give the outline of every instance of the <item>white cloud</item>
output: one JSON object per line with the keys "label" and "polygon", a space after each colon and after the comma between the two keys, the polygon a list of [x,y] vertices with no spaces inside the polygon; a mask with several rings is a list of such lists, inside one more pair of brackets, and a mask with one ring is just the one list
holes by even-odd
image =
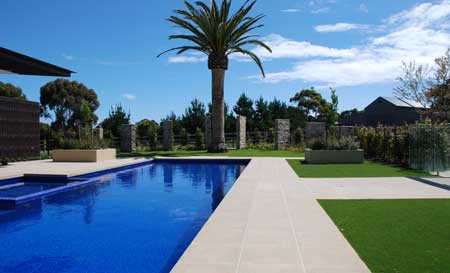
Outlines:
{"label": "white cloud", "polygon": [[63,53],[62,56],[65,60],[71,61],[75,60],[75,57],[74,56]]}
{"label": "white cloud", "polygon": [[[393,15],[385,20],[380,26],[374,26],[379,30],[384,30],[367,38],[365,43],[344,48],[335,48],[312,44],[305,41],[297,41],[277,35],[267,37],[274,49],[274,55],[262,56],[267,60],[281,58],[290,58],[296,60],[290,69],[277,72],[267,73],[266,79],[261,79],[259,75],[251,77],[269,83],[298,80],[307,82],[316,85],[345,86],[354,86],[375,83],[393,82],[401,71],[401,62],[414,60],[419,64],[431,65],[436,57],[442,56],[450,45],[450,33],[447,27],[450,16],[450,0],[445,0],[437,4],[426,3],[417,5],[412,8]],[[255,49],[262,52],[259,47]]]}
{"label": "white cloud", "polygon": [[261,57],[266,60],[270,59],[289,58],[299,58],[322,57],[338,58],[349,57],[355,56],[359,51],[356,49],[339,49],[326,47],[312,44],[309,42],[292,40],[276,34],[268,35],[264,40],[269,46],[272,50],[272,54],[266,50],[262,48],[257,48],[253,51]]}
{"label": "white cloud", "polygon": [[136,96],[132,94],[126,93],[125,92],[122,96],[124,99],[129,100],[135,100],[136,98]]}
{"label": "white cloud", "polygon": [[288,13],[297,13],[303,11],[300,9],[283,9],[285,10],[281,10],[281,12]]}
{"label": "white cloud", "polygon": [[168,58],[168,61],[171,63],[192,63],[205,62],[207,59],[207,57],[203,56],[198,56],[190,55],[186,56],[180,55],[178,56],[173,56]]}
{"label": "white cloud", "polygon": [[319,8],[311,10],[311,13],[314,14],[327,13],[331,11],[331,8],[329,7],[321,7],[323,8]]}
{"label": "white cloud", "polygon": [[368,13],[369,11],[368,7],[363,3],[359,5],[358,10],[364,13]]}
{"label": "white cloud", "polygon": [[325,25],[318,25],[313,28],[318,32],[342,32],[352,30],[362,29],[366,29],[369,27],[366,25],[361,24],[343,23],[336,23],[336,24],[329,25],[331,24]]}

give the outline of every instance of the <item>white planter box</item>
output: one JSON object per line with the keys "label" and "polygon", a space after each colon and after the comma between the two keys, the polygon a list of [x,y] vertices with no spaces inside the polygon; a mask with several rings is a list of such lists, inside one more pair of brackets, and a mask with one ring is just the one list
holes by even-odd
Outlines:
{"label": "white planter box", "polygon": [[364,162],[364,150],[317,150],[305,149],[305,162],[312,164],[360,164]]}
{"label": "white planter box", "polygon": [[116,159],[116,149],[99,149],[97,150],[54,150],[50,152],[54,162],[98,162]]}

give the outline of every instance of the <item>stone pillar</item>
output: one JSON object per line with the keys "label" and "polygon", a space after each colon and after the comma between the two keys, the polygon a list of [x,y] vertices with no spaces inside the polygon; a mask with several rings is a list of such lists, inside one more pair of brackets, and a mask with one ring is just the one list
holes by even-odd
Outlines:
{"label": "stone pillar", "polygon": [[104,138],[103,128],[99,127],[100,128],[94,128],[93,131],[93,135],[94,139],[99,140],[103,140]]}
{"label": "stone pillar", "polygon": [[134,152],[136,149],[136,126],[132,124],[126,124],[121,126],[120,131],[120,143],[121,151],[124,152],[131,153],[129,152]]}
{"label": "stone pillar", "polygon": [[237,149],[245,149],[246,147],[246,118],[247,117],[238,115],[236,118],[237,140]]}
{"label": "stone pillar", "polygon": [[275,122],[275,144],[274,146],[275,150],[280,150],[285,149],[289,146],[290,134],[290,121],[287,119],[276,119]]}
{"label": "stone pillar", "polygon": [[208,149],[211,143],[212,125],[211,120],[211,116],[209,115],[207,115],[205,121],[205,145],[207,149]]}
{"label": "stone pillar", "polygon": [[173,121],[169,120],[163,123],[163,146],[165,150],[169,151],[173,150],[174,139],[173,126]]}

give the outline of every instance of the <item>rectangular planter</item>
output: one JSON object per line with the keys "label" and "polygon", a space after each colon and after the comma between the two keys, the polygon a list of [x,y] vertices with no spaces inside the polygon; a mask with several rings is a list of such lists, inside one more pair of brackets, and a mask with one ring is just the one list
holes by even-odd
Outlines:
{"label": "rectangular planter", "polygon": [[50,152],[54,162],[98,162],[116,159],[116,149],[99,149],[95,150],[54,150]]}
{"label": "rectangular planter", "polygon": [[364,150],[317,150],[305,149],[305,162],[312,164],[360,164],[364,162]]}

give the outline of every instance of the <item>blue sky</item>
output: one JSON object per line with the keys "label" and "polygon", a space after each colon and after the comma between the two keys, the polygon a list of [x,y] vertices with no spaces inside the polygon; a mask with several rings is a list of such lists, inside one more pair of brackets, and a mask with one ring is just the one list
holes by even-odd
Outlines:
{"label": "blue sky", "polygon": [[[340,111],[356,107],[361,109],[378,96],[390,96],[403,61],[415,60],[419,63],[432,64],[433,59],[443,54],[450,43],[450,1],[379,0],[375,1],[353,0],[312,0],[308,1],[292,0],[259,0],[254,12],[266,14],[265,27],[257,32],[275,51],[270,55],[256,48],[262,56],[268,77],[261,79],[257,66],[240,56],[233,57],[226,78],[226,101],[233,105],[242,91],[255,99],[260,96],[269,99],[276,97],[286,101],[302,88],[316,86],[325,97],[329,98],[328,86],[336,87],[340,102]],[[156,55],[166,49],[179,45],[176,41],[167,41],[167,36],[177,31],[164,19],[171,15],[174,9],[183,7],[182,0],[136,0],[132,1],[104,0],[93,1],[87,0],[70,1],[50,0],[2,0],[2,25],[0,29],[0,45],[7,48],[59,65],[77,72],[71,79],[82,82],[98,93],[101,104],[98,114],[102,120],[113,104],[120,103],[130,110],[134,121],[146,118],[158,120],[170,112],[181,113],[194,97],[206,102],[210,101],[210,73],[202,56],[189,54],[179,57],[167,55],[158,59]],[[10,82],[21,87],[30,100],[39,100],[39,87],[55,78],[6,75],[0,75],[0,81]],[[240,5],[244,1],[234,0],[234,6]]]}

